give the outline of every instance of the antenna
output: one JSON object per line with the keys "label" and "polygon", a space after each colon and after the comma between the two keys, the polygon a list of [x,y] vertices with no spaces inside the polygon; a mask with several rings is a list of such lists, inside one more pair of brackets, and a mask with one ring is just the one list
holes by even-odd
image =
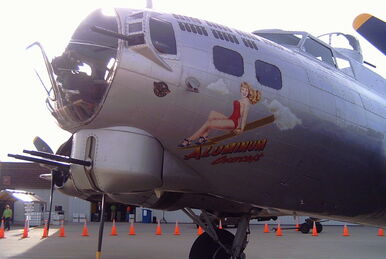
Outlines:
{"label": "antenna", "polygon": [[146,8],[151,9],[153,8],[152,0],[147,0]]}

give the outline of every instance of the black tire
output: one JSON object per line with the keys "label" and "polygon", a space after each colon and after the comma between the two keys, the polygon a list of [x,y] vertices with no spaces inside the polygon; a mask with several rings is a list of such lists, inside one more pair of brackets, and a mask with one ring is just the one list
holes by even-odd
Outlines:
{"label": "black tire", "polygon": [[[189,259],[229,259],[232,257],[224,251],[225,250],[212,240],[213,239],[205,232],[197,238],[193,244],[189,255]],[[224,245],[231,248],[233,242],[234,236],[233,234],[225,230],[218,229],[217,232],[219,238]]]}
{"label": "black tire", "polygon": [[309,224],[305,223],[304,223],[300,225],[300,230],[303,234],[307,234],[309,233],[311,228]]}
{"label": "black tire", "polygon": [[317,233],[321,233],[323,229],[323,227],[321,223],[317,222],[314,224],[316,225]]}

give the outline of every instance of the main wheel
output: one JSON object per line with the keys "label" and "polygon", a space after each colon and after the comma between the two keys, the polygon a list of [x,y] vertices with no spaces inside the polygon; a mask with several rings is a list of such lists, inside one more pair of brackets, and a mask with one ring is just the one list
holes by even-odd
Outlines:
{"label": "main wheel", "polygon": [[[205,232],[197,238],[193,244],[189,255],[189,259],[230,259],[231,255],[227,254],[225,250],[218,244]],[[217,234],[222,244],[223,244],[227,247],[231,248],[234,239],[234,235],[226,230],[217,229]]]}
{"label": "main wheel", "polygon": [[308,223],[304,223],[300,225],[300,231],[304,234],[308,234],[311,228],[309,224]]}
{"label": "main wheel", "polygon": [[315,225],[316,225],[317,233],[321,233],[323,229],[323,227],[321,223],[320,222],[316,222]]}

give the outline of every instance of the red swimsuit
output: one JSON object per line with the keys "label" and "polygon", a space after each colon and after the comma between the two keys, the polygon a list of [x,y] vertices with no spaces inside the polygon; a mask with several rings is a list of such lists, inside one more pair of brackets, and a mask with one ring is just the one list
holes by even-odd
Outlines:
{"label": "red swimsuit", "polygon": [[235,130],[238,126],[238,121],[240,117],[241,113],[240,115],[240,102],[236,100],[233,103],[233,112],[231,116],[228,118],[231,120],[233,120],[235,126],[234,128]]}

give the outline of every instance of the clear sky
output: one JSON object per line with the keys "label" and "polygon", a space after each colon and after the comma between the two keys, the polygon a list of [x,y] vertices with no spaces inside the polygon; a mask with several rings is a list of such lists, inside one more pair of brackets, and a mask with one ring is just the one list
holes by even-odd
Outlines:
{"label": "clear sky", "polygon": [[[2,61],[0,65],[1,73],[0,85],[1,89],[0,116],[0,161],[15,161],[7,157],[7,153],[21,153],[23,149],[34,149],[32,141],[35,136],[41,136],[55,150],[71,135],[59,128],[45,106],[45,92],[35,76],[25,53],[25,48],[36,40],[42,42],[49,56],[57,56],[64,49],[72,33],[81,20],[91,11],[100,7],[112,7],[143,8],[146,4],[146,0],[108,0],[104,1],[98,0],[89,1],[83,0],[58,0],[45,1],[41,0],[25,1],[13,0],[15,1],[2,1],[0,5],[2,12],[0,16],[1,32],[1,38],[0,45]],[[368,0],[364,1],[332,0],[314,1],[306,0],[278,1],[272,0],[268,1],[246,0],[231,1],[223,0],[196,0],[192,1],[174,0],[153,0],[153,9],[201,18],[222,24],[248,32],[258,29],[276,29],[308,31],[315,36],[330,32],[341,32],[355,35],[360,41],[365,60],[378,66],[378,73],[386,78],[386,58],[352,29],[352,21],[360,13],[370,13],[384,20],[386,19],[386,2],[381,0]]]}

